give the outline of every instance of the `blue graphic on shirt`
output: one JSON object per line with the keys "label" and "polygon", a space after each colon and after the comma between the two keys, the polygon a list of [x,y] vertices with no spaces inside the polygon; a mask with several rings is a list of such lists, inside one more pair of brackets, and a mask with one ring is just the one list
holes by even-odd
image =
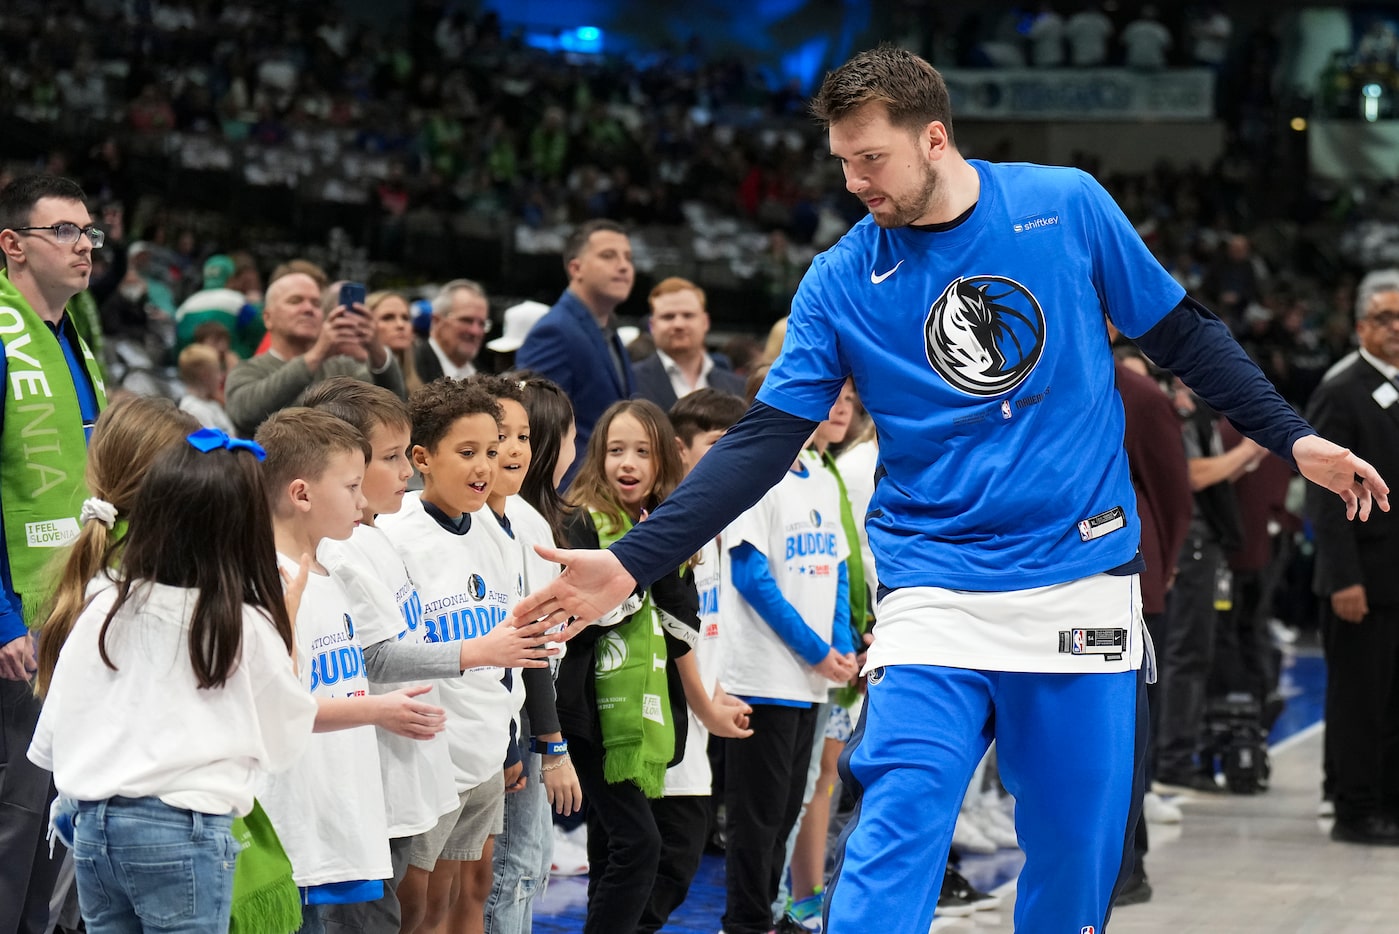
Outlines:
{"label": "blue graphic on shirt", "polygon": [[470,639],[485,635],[506,619],[508,612],[499,606],[477,606],[473,607],[461,607],[433,616],[425,617],[424,622],[426,628],[425,641],[431,643]]}
{"label": "blue graphic on shirt", "polygon": [[700,601],[699,614],[702,618],[719,614],[720,588],[716,585],[701,591],[699,595]]}
{"label": "blue graphic on shirt", "polygon": [[788,562],[798,557],[830,556],[834,558],[837,554],[837,542],[835,533],[806,532],[786,536],[785,558]]}

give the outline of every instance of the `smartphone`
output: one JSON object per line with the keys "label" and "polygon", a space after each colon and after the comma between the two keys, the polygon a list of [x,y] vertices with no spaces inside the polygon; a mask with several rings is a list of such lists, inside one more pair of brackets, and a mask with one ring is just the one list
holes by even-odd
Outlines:
{"label": "smartphone", "polygon": [[364,305],[367,295],[365,284],[354,282],[345,282],[341,285],[338,304],[357,314],[362,313],[353,306],[358,305]]}

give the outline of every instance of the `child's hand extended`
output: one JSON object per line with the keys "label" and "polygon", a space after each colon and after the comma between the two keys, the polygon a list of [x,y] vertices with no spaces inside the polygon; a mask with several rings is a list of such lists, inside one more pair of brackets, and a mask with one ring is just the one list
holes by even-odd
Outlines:
{"label": "child's hand extended", "polygon": [[375,725],[401,736],[419,740],[430,739],[445,728],[445,713],[442,708],[413,699],[431,690],[431,685],[416,685],[381,695],[370,695],[379,708],[374,719]]}
{"label": "child's hand extended", "polygon": [[724,738],[747,738],[754,732],[749,727],[749,716],[752,711],[751,707],[740,699],[727,694],[721,687],[717,687],[707,715],[701,717],[701,721],[713,736]]}
{"label": "child's hand extended", "polygon": [[551,639],[545,635],[551,624],[547,622],[537,622],[522,626],[511,626],[508,621],[497,626],[485,635],[462,641],[460,660],[462,670],[480,667],[523,668],[542,668],[548,666],[547,658],[559,654],[559,649],[545,646]]}
{"label": "child's hand extended", "polygon": [[856,656],[852,653],[844,655],[831,648],[826,658],[814,668],[818,673],[829,680],[838,684],[846,684],[854,678],[859,670],[856,663]]}

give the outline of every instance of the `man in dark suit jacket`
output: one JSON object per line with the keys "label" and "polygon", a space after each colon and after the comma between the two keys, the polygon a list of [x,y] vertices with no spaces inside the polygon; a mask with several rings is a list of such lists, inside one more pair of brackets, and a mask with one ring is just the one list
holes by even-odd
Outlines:
{"label": "man in dark suit jacket", "polygon": [[563,257],[570,284],[549,312],[532,327],[516,355],[516,368],[536,371],[559,384],[573,403],[577,433],[577,457],[563,483],[567,485],[580,465],[595,424],[608,407],[635,394],[635,379],[629,358],[617,333],[615,310],[629,296],[634,278],[630,241],[624,229],[612,221],[594,220],[581,225],[567,240]]}
{"label": "man in dark suit jacket", "polygon": [[[1307,510],[1316,532],[1315,592],[1321,597],[1328,669],[1326,705],[1327,748],[1336,819],[1331,838],[1356,843],[1399,845],[1399,646],[1399,513],[1373,511],[1365,524],[1347,522],[1343,505],[1329,501],[1322,491],[1308,487]],[[1357,289],[1357,330],[1361,347],[1356,360],[1324,381],[1313,395],[1308,415],[1317,430],[1391,476],[1399,475],[1399,270],[1370,273]]]}
{"label": "man in dark suit jacket", "polygon": [[712,388],[742,396],[745,388],[745,380],[718,363],[706,350],[705,341],[710,325],[703,290],[686,278],[670,277],[657,284],[649,295],[650,314],[650,331],[656,345],[656,352],[636,363],[636,397],[650,400],[667,412],[680,397],[700,388]]}
{"label": "man in dark suit jacket", "polygon": [[432,302],[432,316],[428,338],[415,341],[412,352],[416,371],[420,380],[427,383],[446,375],[456,378],[465,378],[476,374],[474,362],[491,327],[488,301],[483,287],[472,280],[458,279],[445,283]]}

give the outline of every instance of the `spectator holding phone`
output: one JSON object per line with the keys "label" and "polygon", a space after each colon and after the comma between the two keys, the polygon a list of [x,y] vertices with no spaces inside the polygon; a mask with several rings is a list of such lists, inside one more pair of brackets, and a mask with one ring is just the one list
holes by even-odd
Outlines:
{"label": "spectator holding phone", "polygon": [[407,397],[402,373],[392,354],[380,341],[365,303],[365,286],[357,283],[333,283],[326,291],[323,303],[321,290],[311,276],[296,272],[277,279],[267,289],[263,317],[270,339],[268,352],[242,362],[229,373],[225,388],[225,409],[243,436],[251,436],[269,415],[294,403],[309,385],[334,376],[348,376],[381,386],[403,397]]}

